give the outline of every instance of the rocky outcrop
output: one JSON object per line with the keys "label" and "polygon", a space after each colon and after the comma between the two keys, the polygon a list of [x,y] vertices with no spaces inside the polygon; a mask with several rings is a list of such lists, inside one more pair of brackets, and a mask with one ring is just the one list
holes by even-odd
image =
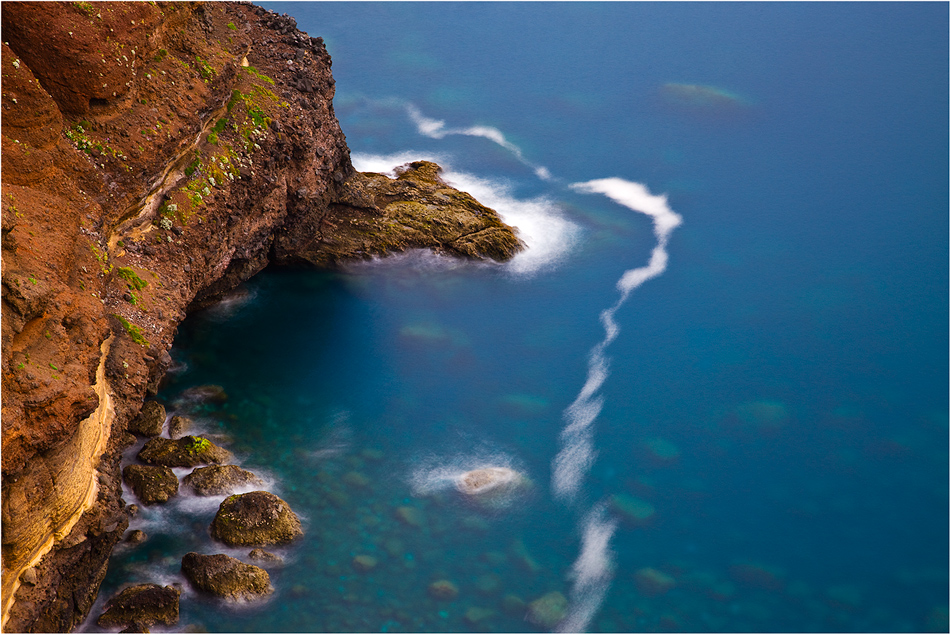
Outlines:
{"label": "rocky outcrop", "polygon": [[146,506],[166,502],[172,497],[178,494],[179,482],[173,471],[168,467],[131,464],[125,467],[122,472],[124,482],[129,485],[140,502]]}
{"label": "rocky outcrop", "polygon": [[232,495],[222,502],[211,526],[211,537],[230,546],[240,546],[245,545],[262,546],[287,543],[303,534],[299,519],[286,502],[275,495],[265,491],[257,491],[239,495]]}
{"label": "rocky outcrop", "polygon": [[[178,325],[190,309],[203,305],[271,264],[330,264],[424,245],[451,254],[505,259],[518,247],[517,238],[489,212],[440,183],[434,166],[411,166],[397,179],[355,173],[333,107],[334,82],[323,41],[298,31],[292,19],[241,3],[4,3],[2,7],[2,129],[2,342],[3,628],[11,631],[69,631],[92,606],[109,554],[127,527],[118,458],[134,439],[128,432],[147,394],[153,394],[171,361],[168,353]],[[22,573],[35,570],[36,584],[21,584]]]}
{"label": "rocky outcrop", "polygon": [[[180,590],[172,586],[161,586],[154,584],[140,584],[125,589],[108,601],[105,612],[97,619],[97,625],[106,628],[122,627],[147,628],[155,624],[174,625],[179,621],[179,608]],[[143,631],[142,628],[134,631]]]}
{"label": "rocky outcrop", "polygon": [[263,481],[254,474],[234,465],[215,465],[211,466],[198,468],[183,478],[183,484],[189,487],[198,495],[203,496],[222,495],[231,494],[234,490],[244,487],[263,485]]}
{"label": "rocky outcrop", "polygon": [[229,599],[250,599],[268,594],[273,592],[268,573],[260,567],[244,563],[232,557],[223,554],[211,555],[202,555],[192,552],[185,555],[182,560],[182,572],[195,588],[204,592]]}
{"label": "rocky outcrop", "polygon": [[160,435],[163,429],[166,416],[166,411],[164,406],[156,401],[146,401],[139,415],[130,422],[127,428],[129,432],[139,436],[150,437],[155,437]]}
{"label": "rocky outcrop", "polygon": [[150,439],[137,454],[137,458],[148,465],[159,465],[167,467],[194,467],[200,465],[225,463],[233,457],[231,453],[202,436],[185,436],[177,440],[160,437]]}

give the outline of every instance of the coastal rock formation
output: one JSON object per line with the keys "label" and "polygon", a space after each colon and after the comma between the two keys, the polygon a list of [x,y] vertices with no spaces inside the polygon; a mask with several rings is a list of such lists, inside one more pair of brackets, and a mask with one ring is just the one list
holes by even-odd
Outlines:
{"label": "coastal rock formation", "polygon": [[177,440],[159,437],[150,439],[137,454],[137,458],[146,464],[170,467],[193,467],[205,464],[218,464],[231,460],[232,454],[204,437],[186,436]]}
{"label": "coastal rock formation", "polygon": [[134,465],[125,466],[122,472],[124,482],[130,486],[138,499],[145,505],[149,505],[166,502],[178,493],[179,487],[179,482],[173,471],[168,467],[164,466]]}
{"label": "coastal rock formation", "polygon": [[[128,527],[118,465],[122,451],[135,441],[129,430],[147,395],[154,395],[171,359],[168,352],[181,319],[272,264],[332,264],[413,247],[427,247],[455,255],[504,259],[517,248],[518,239],[489,212],[442,184],[432,164],[407,168],[399,179],[356,173],[333,109],[334,81],[323,39],[300,32],[292,19],[243,3],[110,3],[22,2],[3,4],[0,68],[2,75],[2,318],[2,625],[8,631],[70,631],[93,605],[110,553]],[[19,581],[27,568],[36,570],[36,584]]]}
{"label": "coastal rock formation", "polygon": [[180,590],[172,586],[161,586],[154,584],[141,584],[124,589],[108,601],[105,612],[97,619],[97,624],[104,628],[127,627],[139,628],[137,632],[156,624],[173,625],[179,621],[179,606]]}
{"label": "coastal rock formation", "polygon": [[189,474],[183,478],[182,482],[193,490],[196,494],[201,496],[224,495],[232,493],[235,489],[248,486],[259,486],[263,484],[262,480],[254,474],[234,465],[216,465],[197,468]]}
{"label": "coastal rock formation", "polygon": [[196,589],[215,595],[231,599],[250,599],[262,596],[273,592],[268,573],[260,567],[244,563],[226,554],[206,555],[190,552],[183,557],[181,571]]}
{"label": "coastal rock formation", "polygon": [[239,495],[232,495],[222,502],[211,526],[211,537],[230,546],[250,545],[261,546],[286,543],[303,534],[299,519],[287,503],[275,495],[265,491],[257,491]]}

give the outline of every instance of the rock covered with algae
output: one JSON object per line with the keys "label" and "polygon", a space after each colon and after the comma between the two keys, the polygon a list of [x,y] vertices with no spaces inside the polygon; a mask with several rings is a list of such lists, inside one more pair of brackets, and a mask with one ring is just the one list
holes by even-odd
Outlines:
{"label": "rock covered with algae", "polygon": [[274,494],[264,491],[257,491],[238,495],[232,495],[222,502],[211,526],[211,537],[231,546],[245,545],[260,546],[288,543],[303,533],[299,519],[286,502]]}
{"label": "rock covered with algae", "polygon": [[191,552],[182,557],[182,572],[195,588],[204,592],[231,599],[249,599],[265,595],[273,592],[268,573],[260,567],[244,563],[226,554],[206,555]]}
{"label": "rock covered with algae", "polygon": [[177,495],[179,488],[179,481],[170,467],[132,464],[125,467],[122,472],[123,481],[130,486],[138,499],[146,506],[154,504],[167,502],[171,497]]}
{"label": "rock covered with algae", "polygon": [[254,474],[235,465],[214,465],[198,468],[183,478],[182,482],[193,490],[197,495],[206,496],[230,494],[236,489],[243,487],[258,486],[263,485],[263,481]]}
{"label": "rock covered with algae", "polygon": [[177,440],[159,437],[153,438],[146,443],[137,455],[138,459],[147,464],[159,465],[169,467],[193,467],[206,464],[219,464],[229,461],[232,457],[231,453],[215,444],[208,439],[200,436],[186,436]]}
{"label": "rock covered with algae", "polygon": [[134,631],[148,631],[148,627],[156,624],[173,625],[179,621],[179,606],[180,590],[172,586],[160,586],[156,584],[149,583],[132,586],[124,589],[108,601],[105,612],[98,618],[97,623],[102,628],[129,627],[138,628]]}

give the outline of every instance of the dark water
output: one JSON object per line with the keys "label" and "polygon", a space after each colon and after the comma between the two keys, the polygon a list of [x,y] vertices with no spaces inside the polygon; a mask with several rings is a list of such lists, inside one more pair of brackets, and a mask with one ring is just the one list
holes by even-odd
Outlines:
{"label": "dark water", "polygon": [[[272,271],[249,281],[244,294],[183,323],[172,356],[182,365],[160,397],[170,405],[188,387],[208,383],[223,385],[230,397],[222,407],[177,405],[225,443],[303,517],[307,536],[277,551],[287,564],[271,571],[275,593],[263,603],[236,605],[200,597],[185,585],[181,623],[215,631],[539,631],[509,594],[528,603],[554,590],[571,599],[564,628],[597,631],[947,631],[948,582],[948,48],[946,4],[544,3],[268,3],[327,41],[337,82],[336,109],[359,169],[386,170],[411,158],[438,157],[449,179],[497,209],[522,230],[532,249],[507,266],[470,265],[417,254],[354,267],[344,272]],[[206,531],[219,501],[183,497],[134,521],[151,539],[116,554],[103,594],[134,581],[180,582],[180,557],[190,550],[248,555],[211,542]],[[515,468],[533,482],[501,508],[483,509],[461,500],[451,477],[488,464]],[[657,262],[611,316],[619,330],[606,344],[601,312],[618,304],[621,275],[649,264],[658,239],[653,225],[676,213],[683,225],[665,228],[667,263]],[[460,593],[452,602],[430,598],[426,587],[440,578],[454,582]],[[592,421],[571,408],[585,384],[594,389],[577,403],[601,407]],[[621,511],[632,503],[652,506],[653,516],[639,523]],[[351,563],[358,554],[376,558],[375,569],[360,572]],[[570,185],[614,177],[591,194]],[[630,182],[648,188],[618,204]],[[562,483],[551,472],[559,453]]]}

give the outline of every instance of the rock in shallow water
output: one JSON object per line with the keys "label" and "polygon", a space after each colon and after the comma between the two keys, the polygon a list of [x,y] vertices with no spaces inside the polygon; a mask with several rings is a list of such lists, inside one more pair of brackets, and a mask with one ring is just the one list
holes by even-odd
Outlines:
{"label": "rock in shallow water", "polygon": [[125,467],[122,472],[123,480],[130,486],[140,502],[146,505],[151,505],[166,502],[172,497],[178,494],[179,482],[173,471],[169,467],[132,464]]}
{"label": "rock in shallow water", "polygon": [[220,464],[228,461],[233,458],[232,454],[203,437],[187,436],[180,439],[174,440],[160,437],[149,440],[136,457],[147,464],[161,465],[169,467],[192,467],[205,464]]}
{"label": "rock in shallow water", "polygon": [[567,614],[568,602],[565,596],[559,592],[555,591],[547,594],[536,600],[531,602],[528,606],[527,619],[533,623],[547,629],[553,628],[564,619]]}
{"label": "rock in shallow water", "polygon": [[182,482],[193,490],[197,495],[206,496],[231,494],[235,489],[247,486],[259,486],[263,484],[262,480],[254,474],[234,465],[214,465],[205,467],[199,467],[183,478]]}
{"label": "rock in shallow water", "polygon": [[256,491],[240,495],[232,495],[222,502],[211,526],[211,535],[215,539],[231,546],[243,545],[262,546],[287,543],[303,534],[299,519],[286,502],[275,495],[265,491]]}
{"label": "rock in shallow water", "polygon": [[260,567],[244,563],[226,554],[206,555],[190,552],[182,558],[182,572],[195,588],[204,592],[231,599],[249,599],[262,596],[273,592],[268,573]]}
{"label": "rock in shallow water", "polygon": [[179,604],[180,590],[171,586],[164,587],[154,584],[143,584],[126,588],[108,601],[105,612],[98,618],[97,623],[100,627],[108,628],[129,626],[146,627],[159,623],[166,625],[173,625],[179,621]]}

